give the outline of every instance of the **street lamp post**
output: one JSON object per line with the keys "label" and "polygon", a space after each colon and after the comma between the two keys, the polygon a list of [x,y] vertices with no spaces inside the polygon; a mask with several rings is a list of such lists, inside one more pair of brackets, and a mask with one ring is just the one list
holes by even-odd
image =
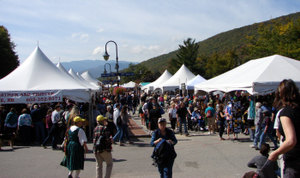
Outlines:
{"label": "street lamp post", "polygon": [[110,55],[108,54],[107,49],[107,44],[111,42],[113,42],[115,44],[116,48],[116,63],[115,68],[117,72],[117,78],[118,76],[117,83],[118,88],[119,86],[119,71],[118,56],[118,46],[116,42],[111,40],[109,41],[105,44],[105,52],[103,56],[106,61],[108,60]]}
{"label": "street lamp post", "polygon": [[106,67],[106,65],[109,65],[110,72],[111,74],[111,65],[109,63],[105,63],[104,68],[104,74],[108,73],[107,72]]}
{"label": "street lamp post", "polygon": [[[105,63],[104,68],[104,74],[107,74],[106,65],[110,66],[109,67],[109,74],[111,74],[111,65],[109,63]],[[112,80],[109,76],[108,81],[109,81],[108,86],[109,84],[108,89],[110,88],[110,85],[112,85],[111,80]]]}

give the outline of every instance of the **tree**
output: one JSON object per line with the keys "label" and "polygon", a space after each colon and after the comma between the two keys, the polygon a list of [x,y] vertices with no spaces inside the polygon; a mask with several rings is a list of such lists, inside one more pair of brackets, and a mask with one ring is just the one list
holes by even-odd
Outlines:
{"label": "tree", "polygon": [[187,68],[189,68],[191,71],[192,72],[196,74],[197,72],[198,74],[196,65],[199,46],[198,43],[195,43],[195,39],[193,40],[190,38],[186,39],[188,40],[183,41],[184,45],[179,45],[179,49],[177,54],[176,55],[177,58],[175,58],[171,60],[170,69],[171,72],[174,72],[178,70],[182,64],[185,64]]}
{"label": "tree", "polygon": [[275,54],[278,54],[300,60],[300,42],[299,44],[300,38],[300,19],[294,21],[290,20],[283,24],[279,22],[275,21],[265,26],[261,26],[258,31],[259,35],[257,36],[249,36],[248,38],[249,42],[248,47],[246,51],[252,58],[256,58],[263,57]]}
{"label": "tree", "polygon": [[19,62],[18,57],[14,51],[15,45],[12,41],[11,42],[10,36],[7,30],[4,26],[0,26],[0,79],[4,77],[14,70],[16,68],[19,66]]}
{"label": "tree", "polygon": [[134,74],[133,76],[123,77],[121,77],[121,79],[122,83],[126,83],[130,81],[133,81],[137,83],[144,82],[151,82],[157,79],[160,75],[159,73],[154,73],[154,74],[143,65],[136,65],[130,64],[128,68],[121,72],[133,72]]}

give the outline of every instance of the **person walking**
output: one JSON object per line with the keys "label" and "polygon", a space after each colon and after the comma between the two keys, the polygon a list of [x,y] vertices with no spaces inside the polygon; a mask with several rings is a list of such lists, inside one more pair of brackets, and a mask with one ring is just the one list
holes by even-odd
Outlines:
{"label": "person walking", "polygon": [[31,111],[31,115],[34,128],[35,129],[36,143],[41,144],[41,143],[45,138],[45,125],[43,121],[44,115],[43,117],[42,112],[36,103],[33,107],[33,109]]}
{"label": "person walking", "polygon": [[283,142],[278,149],[274,151],[269,155],[268,159],[272,161],[276,161],[279,155],[283,154],[284,166],[284,177],[294,178],[295,177],[300,177],[300,117],[300,99],[299,90],[293,80],[283,80],[279,85],[276,95],[274,103],[278,108],[284,108],[280,111],[279,118],[280,118],[279,129],[278,129],[280,133],[283,137]]}
{"label": "person walking", "polygon": [[117,132],[113,138],[113,142],[116,143],[118,141],[120,141],[120,146],[124,146],[124,143],[121,142],[121,138],[123,138],[123,133],[124,135],[123,131],[122,122],[120,115],[120,104],[118,103],[116,103],[116,106],[113,113],[113,121],[117,128]]}
{"label": "person walking", "polygon": [[66,167],[67,167],[69,171],[68,176],[70,178],[72,178],[73,171],[75,171],[75,178],[79,178],[80,170],[84,170],[84,153],[88,152],[87,142],[87,138],[85,133],[83,129],[81,128],[84,124],[86,120],[81,118],[80,116],[76,116],[73,120],[74,124],[75,125],[71,126],[68,132],[67,138],[66,155]]}
{"label": "person walking", "polygon": [[217,120],[220,127],[219,130],[219,134],[220,140],[226,140],[223,137],[224,130],[225,124],[225,120],[226,120],[225,118],[226,116],[224,112],[224,107],[221,103],[218,108],[217,115]]}
{"label": "person walking", "polygon": [[190,135],[189,134],[187,130],[187,123],[186,123],[187,121],[186,120],[188,112],[186,107],[185,106],[184,102],[181,102],[179,108],[178,108],[176,113],[177,115],[177,119],[179,122],[179,132],[182,136],[182,125],[184,125],[184,131],[186,136]]}
{"label": "person walking", "polygon": [[[13,106],[10,110],[11,111],[7,114],[4,124],[4,133],[13,137],[16,133],[18,124],[18,116],[16,112],[16,110]],[[14,145],[13,140],[15,139],[11,139],[9,142],[9,143],[11,147],[12,150],[13,148],[13,143]]]}
{"label": "person walking", "polygon": [[[251,147],[256,149],[259,150],[262,142],[260,142],[262,133],[263,133],[265,128],[264,127],[263,123],[264,123],[262,111],[261,107],[261,103],[259,102],[257,102],[256,105],[256,110],[255,114],[256,112],[255,121],[255,136],[253,145],[251,145]],[[257,147],[257,145],[259,141],[259,145]]]}
{"label": "person walking", "polygon": [[208,107],[205,109],[205,113],[208,123],[208,127],[210,135],[211,134],[213,133],[214,135],[215,131],[215,110],[212,106],[212,103],[208,103]]}
{"label": "person walking", "polygon": [[[102,116],[103,115],[98,115],[96,119],[97,121],[97,125],[94,131],[93,146],[94,144],[93,150],[96,160],[96,177],[98,178],[102,178],[103,172],[103,163],[105,160],[106,164],[106,169],[105,178],[109,178],[111,175],[113,165],[112,154],[111,155],[112,148],[112,144],[111,140],[112,134],[111,129],[108,128],[108,123],[107,118]],[[101,142],[99,146],[97,144],[99,138]]]}
{"label": "person walking", "polygon": [[130,144],[134,143],[130,140],[128,130],[128,125],[130,125],[129,118],[130,120],[130,116],[128,112],[128,107],[125,105],[124,107],[123,105],[120,115],[122,122],[123,137],[120,138],[120,142],[124,142],[124,138],[125,136],[127,140]]}
{"label": "person walking", "polygon": [[57,144],[57,138],[59,131],[58,121],[60,120],[60,113],[61,109],[60,105],[56,105],[55,108],[56,109],[52,112],[51,117],[52,125],[48,135],[45,139],[42,144],[43,147],[46,148],[46,144],[49,139],[51,138],[52,140],[52,149],[54,150],[58,149]]}
{"label": "person walking", "polygon": [[161,178],[172,178],[172,170],[176,155],[176,153],[173,146],[177,144],[177,140],[175,136],[173,131],[167,128],[166,127],[167,123],[165,118],[160,118],[158,121],[158,129],[155,130],[152,135],[150,144],[154,147],[157,146],[161,142],[165,142],[165,147],[169,150],[166,150],[166,153],[174,153],[169,155],[163,160],[159,161],[159,163],[157,163],[159,173]]}
{"label": "person walking", "polygon": [[25,146],[26,144],[26,146],[30,144],[31,140],[30,141],[31,135],[31,128],[33,127],[32,123],[32,119],[29,113],[28,112],[27,108],[24,108],[21,113],[23,113],[19,116],[18,121],[18,129],[17,127],[18,134],[21,138],[22,141]]}
{"label": "person walking", "polygon": [[175,106],[175,103],[172,103],[170,108],[168,112],[169,114],[169,118],[171,125],[172,130],[173,132],[175,131],[175,127],[177,122],[177,120],[176,116],[177,110]]}

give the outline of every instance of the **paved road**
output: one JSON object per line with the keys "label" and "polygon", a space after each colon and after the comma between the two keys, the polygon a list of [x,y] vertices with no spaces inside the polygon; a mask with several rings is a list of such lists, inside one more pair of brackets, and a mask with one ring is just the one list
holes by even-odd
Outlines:
{"label": "paved road", "polygon": [[[177,135],[178,143],[175,148],[178,155],[175,161],[173,169],[173,177],[192,177],[190,178],[207,177],[211,178],[218,177],[222,178],[231,177],[242,177],[243,173],[252,170],[245,165],[253,157],[259,153],[249,147],[250,144],[244,135],[240,135],[241,141],[235,141],[228,140],[220,142],[217,135],[210,136],[205,133],[195,132],[188,137]],[[59,165],[64,154],[60,151],[54,151],[50,149],[44,149],[41,147],[28,147],[16,146],[15,151],[4,151],[0,152],[0,178],[33,177],[67,177],[67,169]],[[132,145],[127,144],[123,147],[116,145],[113,146],[113,157],[114,161],[112,177],[120,177],[125,178],[130,177],[150,177],[159,177],[157,170],[152,164],[151,155],[153,148],[149,146],[150,138],[148,137],[135,138],[135,143]],[[81,173],[80,177],[84,178],[95,177],[95,159],[92,153],[86,154],[85,168]],[[9,149],[9,147],[3,147],[3,149]],[[92,145],[88,144],[90,150]]]}

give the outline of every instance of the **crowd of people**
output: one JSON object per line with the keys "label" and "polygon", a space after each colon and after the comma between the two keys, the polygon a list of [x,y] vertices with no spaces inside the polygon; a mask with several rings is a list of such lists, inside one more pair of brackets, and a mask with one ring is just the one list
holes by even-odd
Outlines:
{"label": "crowd of people", "polygon": [[[239,140],[238,134],[249,135],[249,139],[254,142],[250,147],[260,150],[264,149],[267,135],[274,145],[273,151],[267,158],[275,162],[280,154],[284,154],[285,168],[285,174],[299,175],[299,126],[299,91],[294,82],[290,80],[284,80],[280,85],[276,94],[261,96],[252,96],[245,92],[239,91],[223,94],[211,94],[203,96],[193,95],[182,96],[169,94],[159,95],[155,93],[150,94],[143,92],[139,95],[134,92],[116,96],[110,94],[98,96],[93,107],[91,122],[87,122],[84,118],[89,118],[88,104],[82,103],[77,103],[67,100],[62,103],[24,105],[0,107],[1,123],[1,133],[8,135],[18,135],[21,143],[28,146],[33,143],[41,145],[46,148],[48,141],[51,140],[52,149],[62,149],[67,153],[64,164],[69,170],[70,178],[74,170],[77,178],[83,166],[83,159],[77,160],[78,154],[82,156],[88,149],[86,145],[87,141],[93,139],[95,156],[97,161],[97,176],[102,177],[102,164],[104,160],[107,164],[106,177],[110,177],[112,166],[111,144],[118,144],[123,147],[126,142],[133,144],[129,136],[128,131],[131,116],[138,112],[141,122],[149,131],[152,136],[151,145],[156,146],[161,140],[167,140],[173,147],[177,142],[175,134],[190,136],[190,131],[203,132],[212,135],[218,133],[219,140]],[[172,177],[172,159],[167,165],[158,165],[159,173],[168,177]],[[98,145],[104,134],[106,138],[105,145],[99,150]],[[87,137],[89,128],[94,130],[93,138]],[[278,143],[281,137],[284,141],[279,148]],[[13,150],[13,140],[9,143]],[[167,119],[171,125],[167,128]],[[167,118],[162,117],[166,112]],[[225,133],[228,138],[223,138]]]}

